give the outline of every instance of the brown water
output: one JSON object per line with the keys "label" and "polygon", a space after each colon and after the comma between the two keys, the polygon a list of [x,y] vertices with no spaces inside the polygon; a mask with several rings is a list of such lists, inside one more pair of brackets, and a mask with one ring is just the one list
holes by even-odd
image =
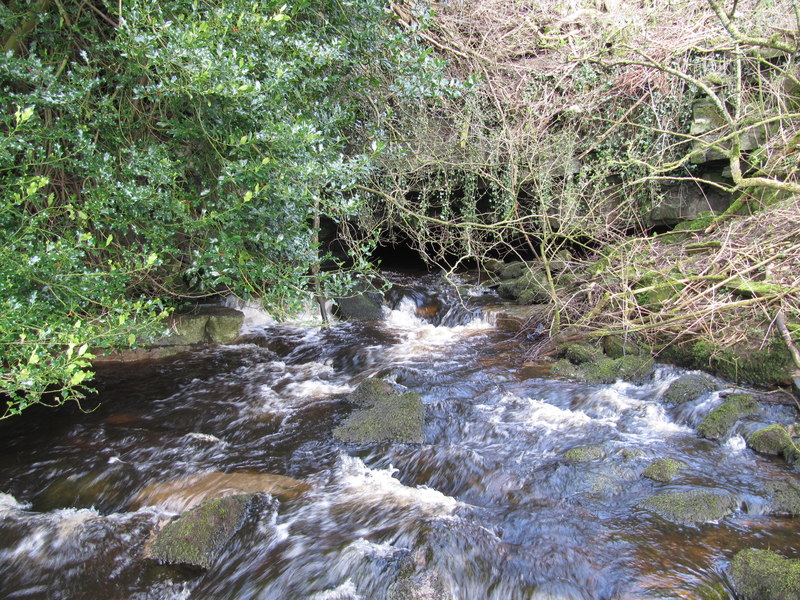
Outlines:
{"label": "brown water", "polygon": [[[423,548],[428,568],[444,575],[457,599],[539,599],[734,598],[724,572],[734,552],[750,545],[796,555],[797,521],[765,515],[768,480],[795,476],[782,463],[757,456],[745,448],[739,434],[719,444],[698,439],[694,427],[720,399],[714,393],[675,413],[660,403],[660,396],[678,371],[664,365],[647,385],[588,386],[546,378],[546,370],[524,363],[524,341],[496,329],[480,317],[480,305],[493,300],[487,290],[475,289],[462,305],[436,276],[414,280],[395,276],[404,287],[394,298],[397,306],[382,323],[343,323],[329,329],[269,323],[253,327],[249,343],[188,353],[161,362],[107,368],[99,375],[99,407],[88,415],[69,409],[34,412],[0,428],[0,598],[63,599],[384,599],[409,554]],[[293,499],[265,501],[208,572],[200,573],[155,564],[140,558],[144,542],[157,522],[173,513],[162,506],[137,507],[136,496],[145,486],[185,476],[216,472],[270,473],[301,480],[311,487]],[[334,442],[330,431],[352,410],[343,399],[364,377],[380,374],[421,395],[426,407],[425,444],[348,447]],[[659,490],[709,488],[731,492],[741,501],[739,511],[717,523],[679,527],[637,506]],[[690,465],[672,484],[659,484],[640,477],[649,460],[663,456],[677,457]],[[605,458],[573,465],[560,456],[574,446],[601,444]],[[416,308],[434,303],[442,307],[426,321],[416,316]]]}

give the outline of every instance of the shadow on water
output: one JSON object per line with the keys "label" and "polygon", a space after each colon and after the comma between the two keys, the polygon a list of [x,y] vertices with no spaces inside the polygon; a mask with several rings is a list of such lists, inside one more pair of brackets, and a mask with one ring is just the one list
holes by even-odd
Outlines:
{"label": "shadow on water", "polygon": [[[718,444],[696,438],[697,413],[668,411],[658,399],[678,371],[662,366],[647,385],[586,386],[547,378],[547,369],[525,364],[518,342],[480,319],[480,306],[498,301],[489,290],[465,284],[454,288],[431,274],[420,284],[402,276],[389,298],[391,308],[382,322],[339,324],[329,329],[270,323],[250,331],[244,344],[193,351],[160,361],[103,367],[97,375],[97,409],[85,415],[71,406],[49,411],[37,410],[0,426],[0,598],[250,599],[387,599],[394,584],[413,572],[419,591],[441,580],[457,599],[540,599],[733,598],[724,572],[734,552],[748,546],[792,549],[798,530],[795,521],[763,515],[768,481],[793,476],[782,463],[758,457],[734,441]],[[135,498],[147,487],[191,476],[223,478],[227,475],[300,479],[309,489],[292,497],[264,497],[212,567],[204,573],[158,564],[141,557],[151,530],[172,514],[161,505],[140,507]],[[332,431],[352,410],[345,398],[363,378],[378,375],[421,396],[426,411],[424,444],[345,446],[334,441]],[[693,526],[675,525],[640,507],[642,500],[661,490],[721,489],[737,498],[738,509],[718,522]],[[673,483],[662,484],[640,477],[645,465],[663,455],[681,459],[688,466]],[[596,454],[587,461],[566,460],[564,451],[591,446]],[[440,579],[418,579],[431,572]]]}

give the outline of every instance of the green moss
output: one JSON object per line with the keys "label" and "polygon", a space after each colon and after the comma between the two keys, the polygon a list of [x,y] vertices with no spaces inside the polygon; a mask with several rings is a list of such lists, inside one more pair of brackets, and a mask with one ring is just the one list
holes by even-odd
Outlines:
{"label": "green moss", "polygon": [[757,282],[740,279],[736,279],[723,286],[726,288],[742,296],[748,297],[762,297],[785,293],[789,291],[786,287],[781,285],[763,282]]}
{"label": "green moss", "polygon": [[633,339],[617,335],[605,336],[602,340],[602,344],[603,350],[608,357],[616,359],[628,355],[634,355],[638,356],[648,354],[641,346],[637,345]]}
{"label": "green moss", "polygon": [[785,427],[778,424],[774,424],[758,430],[752,433],[747,439],[747,446],[757,452],[770,455],[782,455],[786,461],[793,464],[800,459],[800,451],[794,443],[791,437]]}
{"label": "green moss", "polygon": [[668,404],[675,405],[679,405],[696,399],[704,394],[718,389],[717,385],[713,380],[706,376],[697,374],[688,374],[680,377],[671,383],[664,394],[663,401]]}
{"label": "green moss", "polygon": [[734,498],[727,494],[710,491],[692,491],[688,492],[668,492],[651,497],[644,501],[641,506],[658,514],[667,520],[682,524],[691,524],[717,521],[729,514],[736,508],[737,504]]}
{"label": "green moss", "polygon": [[775,514],[795,516],[800,516],[800,482],[794,479],[788,479],[783,481],[771,482],[766,486],[770,494],[770,513]]}
{"label": "green moss", "polygon": [[760,410],[758,403],[748,394],[734,394],[725,399],[722,404],[711,410],[698,427],[698,432],[701,437],[713,440],[718,440],[725,436],[736,421],[743,417],[757,414]]}
{"label": "green moss", "polygon": [[687,464],[679,460],[668,458],[661,458],[654,461],[643,471],[642,476],[653,480],[666,483],[671,481]]}
{"label": "green moss", "polygon": [[402,395],[397,395],[381,400],[372,407],[356,411],[347,418],[342,425],[334,429],[334,438],[347,443],[377,443],[381,442],[420,443],[424,440],[424,407],[418,394],[409,393]]}
{"label": "green moss", "polygon": [[362,381],[352,393],[348,396],[348,400],[356,406],[367,408],[371,407],[392,396],[396,396],[397,392],[391,384],[381,379],[372,377]]}
{"label": "green moss", "polygon": [[599,348],[586,344],[574,344],[567,347],[565,351],[565,358],[574,364],[579,365],[584,363],[596,361],[602,357],[602,352]]}
{"label": "green moss", "polygon": [[575,365],[573,365],[568,359],[561,359],[554,363],[550,373],[553,376],[568,379],[578,379],[578,371]]}
{"label": "green moss", "polygon": [[[668,347],[662,354],[665,359],[685,367],[707,370],[723,378],[737,382],[746,382],[765,387],[790,384],[795,368],[792,357],[782,339],[774,338],[763,348],[755,344],[741,344],[731,348],[723,348],[702,340],[692,344]],[[754,339],[761,339],[761,335],[753,335]]]}
{"label": "green moss", "polygon": [[579,446],[566,451],[562,455],[567,461],[575,463],[589,462],[591,461],[600,459],[604,457],[604,452],[601,446]]}
{"label": "green moss", "polygon": [[575,379],[592,385],[613,383],[619,379],[639,383],[646,381],[652,374],[654,363],[649,357],[637,356],[626,356],[619,359],[613,359],[602,356],[596,360],[578,365],[574,365],[567,360],[561,360],[554,364],[551,374],[555,376]]}
{"label": "green moss", "polygon": [[649,380],[652,375],[654,368],[654,362],[649,356],[626,355],[617,360],[617,378],[633,383],[640,384]]}
{"label": "green moss", "polygon": [[729,570],[729,574],[735,590],[742,600],[791,600],[800,598],[800,560],[790,560],[768,550],[751,549],[740,550],[734,557]]}
{"label": "green moss", "polygon": [[225,546],[244,523],[248,507],[254,498],[253,493],[208,500],[165,526],[158,533],[146,553],[147,557],[171,564],[183,564],[206,569],[211,567],[214,561]]}

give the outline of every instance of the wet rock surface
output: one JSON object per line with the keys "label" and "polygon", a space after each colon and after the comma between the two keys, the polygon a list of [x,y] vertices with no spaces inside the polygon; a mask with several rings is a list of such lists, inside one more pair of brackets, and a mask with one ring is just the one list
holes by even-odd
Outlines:
{"label": "wet rock surface", "polygon": [[800,559],[789,559],[769,550],[760,550],[749,548],[736,553],[728,572],[737,593],[742,600],[791,600],[800,598]]}
{"label": "wet rock surface", "polygon": [[641,506],[658,514],[669,521],[684,525],[717,521],[732,513],[739,505],[735,498],[727,494],[710,490],[692,490],[684,492],[665,492],[651,497],[642,502]]}

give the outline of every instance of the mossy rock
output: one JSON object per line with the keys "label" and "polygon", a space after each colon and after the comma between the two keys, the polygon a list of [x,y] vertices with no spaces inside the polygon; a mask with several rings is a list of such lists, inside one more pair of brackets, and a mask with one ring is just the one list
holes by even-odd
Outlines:
{"label": "mossy rock", "polygon": [[390,383],[378,378],[371,377],[362,381],[352,393],[348,397],[348,401],[357,406],[363,408],[370,408],[390,397],[397,396],[398,393]]}
{"label": "mossy rock", "polygon": [[333,433],[335,438],[342,442],[359,444],[387,442],[408,443],[422,443],[424,439],[424,407],[418,394],[414,393],[398,394],[384,398],[369,408],[355,410]]}
{"label": "mossy rock", "polygon": [[770,493],[770,503],[769,501],[770,514],[800,516],[800,482],[794,479],[789,479],[781,481],[767,483],[767,488]]}
{"label": "mossy rock", "polygon": [[[669,347],[664,349],[661,355],[664,359],[689,368],[701,369],[709,371],[720,377],[736,382],[745,382],[764,387],[770,387],[778,385],[791,385],[795,369],[793,359],[782,339],[775,337],[763,348],[759,344],[753,343],[739,344],[733,347],[722,348],[706,341],[698,341],[694,343]],[[752,339],[761,339],[760,335],[754,335]]]}
{"label": "mossy rock", "polygon": [[186,565],[202,569],[209,569],[225,547],[244,524],[249,508],[255,497],[252,493],[210,500],[205,502],[165,525],[155,536],[145,549],[145,557],[164,563]]}
{"label": "mossy rock", "polygon": [[518,279],[530,271],[529,266],[524,262],[518,261],[505,265],[500,271],[500,279],[505,281]]}
{"label": "mossy rock", "polygon": [[225,307],[216,307],[205,310],[209,317],[207,322],[205,335],[208,342],[222,344],[230,344],[239,336],[244,322],[244,315],[241,311]]}
{"label": "mossy rock", "polygon": [[650,378],[654,369],[654,362],[647,356],[626,356],[619,359],[613,359],[602,356],[596,360],[576,365],[565,359],[555,363],[551,372],[554,376],[579,380],[592,385],[601,384],[610,384],[620,379],[634,383],[642,383]]}
{"label": "mossy rock", "polygon": [[660,482],[667,483],[673,480],[681,470],[685,468],[687,464],[679,460],[668,458],[659,458],[646,467],[641,476]]}
{"label": "mossy rock", "polygon": [[673,405],[678,405],[695,400],[704,394],[719,389],[719,386],[710,378],[704,375],[694,374],[687,374],[681,376],[670,384],[663,396],[663,401],[668,404]]}
{"label": "mossy rock", "polygon": [[731,513],[736,509],[738,504],[735,498],[727,494],[705,490],[678,492],[667,492],[653,496],[642,502],[640,506],[656,513],[667,520],[684,525],[717,521]]}
{"label": "mossy rock", "polygon": [[170,346],[189,346],[208,343],[214,343],[227,344],[232,342],[239,336],[244,320],[244,314],[240,311],[230,307],[214,305],[198,305],[187,311],[173,315],[167,323],[171,333],[167,336],[149,344],[155,347]]}
{"label": "mossy rock", "polygon": [[602,459],[605,455],[605,454],[601,446],[580,446],[568,450],[562,454],[563,458],[572,463],[582,463]]}
{"label": "mossy rock", "polygon": [[734,557],[729,568],[728,573],[738,597],[744,600],[795,600],[800,598],[800,559],[788,559],[772,551],[749,548],[738,552]]}
{"label": "mossy rock", "polygon": [[586,344],[572,344],[566,348],[564,355],[567,360],[574,364],[579,365],[584,363],[597,361],[602,358],[602,350],[596,347]]}
{"label": "mossy rock", "polygon": [[743,417],[760,413],[760,407],[750,394],[733,394],[725,399],[723,403],[711,410],[698,427],[698,434],[706,439],[719,440],[727,434],[736,421]]}
{"label": "mossy rock", "polygon": [[616,359],[628,355],[633,355],[640,356],[648,354],[643,348],[630,339],[619,335],[605,336],[602,340],[602,344],[603,350],[608,357]]}
{"label": "mossy rock", "polygon": [[528,272],[526,266],[526,271],[522,276],[512,279],[503,281],[498,287],[498,294],[503,297],[515,300],[521,304],[542,304],[550,302],[549,286],[545,274],[541,272]]}
{"label": "mossy rock", "polygon": [[800,457],[800,451],[797,447],[786,429],[783,425],[775,424],[760,429],[752,433],[747,439],[747,446],[759,453],[777,456],[782,455],[786,461],[793,465]]}
{"label": "mossy rock", "polygon": [[383,319],[383,305],[381,296],[376,292],[366,292],[356,294],[352,296],[339,298],[334,299],[336,315],[342,319],[358,321],[377,321]]}

